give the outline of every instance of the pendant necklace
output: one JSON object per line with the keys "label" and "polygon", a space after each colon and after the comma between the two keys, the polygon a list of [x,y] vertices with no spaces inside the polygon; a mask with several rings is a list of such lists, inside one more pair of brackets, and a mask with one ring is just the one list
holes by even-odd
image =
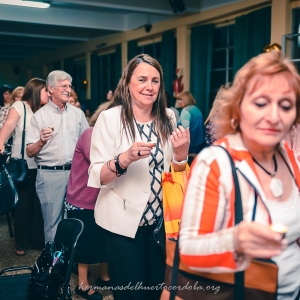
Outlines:
{"label": "pendant necklace", "polygon": [[283,194],[283,185],[281,180],[276,178],[275,177],[277,173],[277,169],[278,167],[276,158],[275,154],[273,154],[274,170],[272,173],[268,171],[253,157],[252,157],[254,162],[264,171],[269,175],[272,177],[269,187],[271,192],[273,195],[273,196],[277,198],[282,196]]}

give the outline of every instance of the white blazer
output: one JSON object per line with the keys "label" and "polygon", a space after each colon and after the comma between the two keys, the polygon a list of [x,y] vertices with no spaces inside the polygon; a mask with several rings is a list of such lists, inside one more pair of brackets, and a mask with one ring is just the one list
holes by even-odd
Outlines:
{"label": "white blazer", "polygon": [[[96,188],[101,188],[95,207],[95,219],[97,224],[108,231],[121,235],[134,238],[136,234],[141,218],[150,196],[150,183],[148,159],[146,158],[134,162],[128,167],[127,174],[119,177],[113,181],[106,185],[101,185],[100,178],[100,173],[103,165],[120,153],[127,151],[132,146],[133,142],[127,139],[120,117],[121,111],[121,105],[105,111],[101,113],[94,127],[91,141],[90,156],[91,164],[89,170],[89,175],[88,186]],[[170,140],[163,146],[164,160],[164,170],[168,173],[173,153],[173,149]],[[173,110],[167,109],[167,114],[171,119],[175,128],[176,120]],[[138,129],[135,124],[136,135],[135,142],[142,142]]]}

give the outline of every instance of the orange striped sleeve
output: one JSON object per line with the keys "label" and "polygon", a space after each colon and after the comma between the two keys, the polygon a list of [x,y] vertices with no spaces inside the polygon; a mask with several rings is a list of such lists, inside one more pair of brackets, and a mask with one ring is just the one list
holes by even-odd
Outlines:
{"label": "orange striped sleeve", "polygon": [[219,202],[219,191],[218,187],[219,183],[220,171],[217,162],[213,161],[211,165],[211,170],[207,178],[205,189],[204,201],[201,219],[200,221],[198,233],[201,234],[210,232],[214,232],[216,213],[217,215],[217,210]]}
{"label": "orange striped sleeve", "polygon": [[[187,187],[182,215],[180,235],[180,255],[182,262],[191,268],[200,269],[220,270],[220,272],[231,272],[237,269],[237,265],[234,259],[233,253],[234,249],[233,240],[233,236],[234,228],[228,228],[233,222],[234,210],[231,203],[234,202],[234,195],[230,194],[226,197],[224,183],[226,186],[227,177],[222,172],[220,168],[219,162],[227,158],[226,153],[220,152],[221,157],[215,157],[214,152],[210,149],[205,149],[197,158],[192,167],[190,179]],[[220,220],[227,219],[226,225]]]}

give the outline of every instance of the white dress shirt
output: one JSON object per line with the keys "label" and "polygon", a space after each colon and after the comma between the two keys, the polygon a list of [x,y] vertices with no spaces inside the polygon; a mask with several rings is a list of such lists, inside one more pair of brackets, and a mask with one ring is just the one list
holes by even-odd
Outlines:
{"label": "white dress shirt", "polygon": [[72,161],[72,160],[77,142],[82,132],[89,127],[89,126],[82,110],[67,103],[63,111],[51,101],[50,101],[36,112],[32,118],[28,132],[26,142],[26,144],[36,143],[40,138],[40,132],[43,128],[51,126],[54,128],[54,135],[44,146],[39,153],[35,156],[35,160],[38,165],[53,166],[60,166]]}

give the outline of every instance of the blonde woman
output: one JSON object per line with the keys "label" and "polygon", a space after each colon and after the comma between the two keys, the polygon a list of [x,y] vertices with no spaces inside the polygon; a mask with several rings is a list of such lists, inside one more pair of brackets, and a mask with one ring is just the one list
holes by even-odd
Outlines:
{"label": "blonde woman", "polygon": [[178,124],[185,128],[190,128],[190,141],[189,154],[194,153],[198,154],[202,148],[204,143],[204,130],[203,117],[201,112],[196,105],[196,101],[193,96],[191,92],[187,91],[177,94],[177,98],[175,106],[177,108],[182,108],[179,119]]}
{"label": "blonde woman", "polygon": [[214,121],[214,117],[218,115],[217,110],[217,109],[221,106],[217,104],[224,98],[222,97],[223,91],[224,91],[230,87],[230,84],[228,83],[220,88],[216,96],[215,100],[208,116],[204,123],[205,127],[205,139],[206,145],[210,145],[214,143],[215,142],[215,138],[213,135],[212,131]]}
{"label": "blonde woman", "polygon": [[24,93],[24,88],[25,87],[20,86],[16,87],[13,91],[11,95],[11,105],[16,101],[21,101]]}
{"label": "blonde woman", "polygon": [[71,89],[71,91],[68,101],[68,103],[74,106],[76,106],[76,104],[78,101],[78,96],[74,89]]}
{"label": "blonde woman", "polygon": [[[271,258],[278,266],[278,279],[277,300],[291,300],[298,299],[300,280],[300,248],[298,244],[300,233],[300,198],[299,194],[300,178],[299,169],[295,155],[284,140],[285,135],[291,130],[292,126],[300,123],[300,76],[292,63],[283,59],[278,52],[268,52],[260,55],[250,60],[236,75],[232,86],[223,92],[222,99],[216,99],[216,110],[214,114],[213,133],[219,144],[226,148],[233,158],[238,175],[243,209],[243,221],[234,227],[234,207],[235,199],[231,168],[226,152],[218,147],[209,147],[203,150],[195,160],[185,197],[181,224],[179,248],[181,260],[193,270],[216,273],[237,272],[246,270],[252,258]],[[287,227],[288,231],[284,238],[280,233],[272,231],[270,225],[280,223]],[[188,290],[178,294],[183,299],[196,299],[188,295]],[[211,293],[211,299],[215,299]]]}

